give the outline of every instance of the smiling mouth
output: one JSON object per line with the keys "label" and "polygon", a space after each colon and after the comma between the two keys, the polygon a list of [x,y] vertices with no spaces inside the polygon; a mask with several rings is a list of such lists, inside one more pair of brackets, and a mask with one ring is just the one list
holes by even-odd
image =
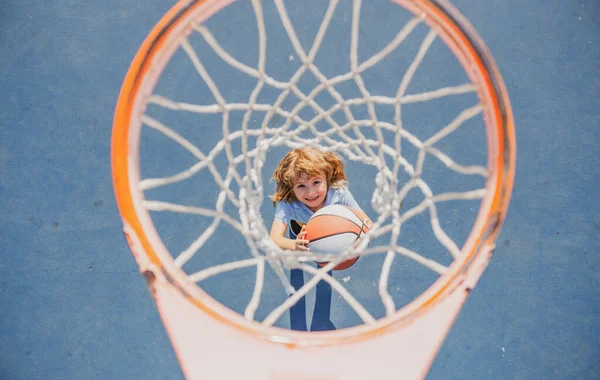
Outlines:
{"label": "smiling mouth", "polygon": [[317,196],[313,198],[307,198],[306,197],[307,201],[311,202],[316,200],[320,197],[318,196]]}

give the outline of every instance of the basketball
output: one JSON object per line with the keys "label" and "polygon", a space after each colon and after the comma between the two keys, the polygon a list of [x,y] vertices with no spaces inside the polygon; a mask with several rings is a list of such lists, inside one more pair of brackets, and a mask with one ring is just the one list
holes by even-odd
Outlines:
{"label": "basketball", "polygon": [[[330,205],[324,207],[319,210],[311,217],[306,226],[306,238],[309,242],[308,246],[312,252],[316,253],[331,254],[341,254],[354,245],[368,231],[372,224],[369,218],[364,213],[343,205]],[[352,266],[359,259],[356,257],[342,262],[333,269],[336,270],[343,270]],[[325,266],[328,262],[316,262],[321,267]]]}

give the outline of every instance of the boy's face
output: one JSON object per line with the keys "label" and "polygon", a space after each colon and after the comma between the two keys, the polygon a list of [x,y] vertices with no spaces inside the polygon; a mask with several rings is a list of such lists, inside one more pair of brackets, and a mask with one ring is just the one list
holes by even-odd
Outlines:
{"label": "boy's face", "polygon": [[309,178],[305,175],[301,175],[294,183],[293,190],[296,198],[307,206],[311,211],[315,212],[322,208],[327,194],[327,184],[325,174],[321,173],[319,175]]}

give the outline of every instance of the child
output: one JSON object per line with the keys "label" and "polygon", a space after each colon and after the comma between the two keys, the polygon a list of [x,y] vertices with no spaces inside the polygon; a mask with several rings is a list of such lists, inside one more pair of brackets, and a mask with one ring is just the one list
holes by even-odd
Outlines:
{"label": "child", "polygon": [[283,250],[299,250],[308,251],[305,227],[298,231],[294,231],[290,236],[297,235],[295,239],[289,239],[284,236],[288,226],[306,224],[312,215],[324,206],[335,204],[346,205],[360,212],[362,211],[353,197],[347,186],[347,181],[342,160],[336,153],[324,153],[312,147],[307,147],[290,151],[279,164],[272,177],[276,182],[276,193],[271,197],[276,208],[275,216],[270,233],[270,238]]}

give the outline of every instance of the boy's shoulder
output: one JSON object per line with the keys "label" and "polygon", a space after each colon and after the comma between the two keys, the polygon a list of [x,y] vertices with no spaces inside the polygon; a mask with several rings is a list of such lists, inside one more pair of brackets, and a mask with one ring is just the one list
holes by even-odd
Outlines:
{"label": "boy's shoulder", "polygon": [[330,204],[335,204],[341,202],[343,202],[349,193],[349,190],[347,186],[348,185],[342,184],[336,187],[331,187],[328,192],[328,199],[330,199],[329,205]]}
{"label": "boy's shoulder", "polygon": [[334,187],[330,188],[334,190],[332,191],[337,194],[344,194],[349,192],[349,188],[347,184],[348,183],[343,182],[342,183],[338,183],[334,189]]}

